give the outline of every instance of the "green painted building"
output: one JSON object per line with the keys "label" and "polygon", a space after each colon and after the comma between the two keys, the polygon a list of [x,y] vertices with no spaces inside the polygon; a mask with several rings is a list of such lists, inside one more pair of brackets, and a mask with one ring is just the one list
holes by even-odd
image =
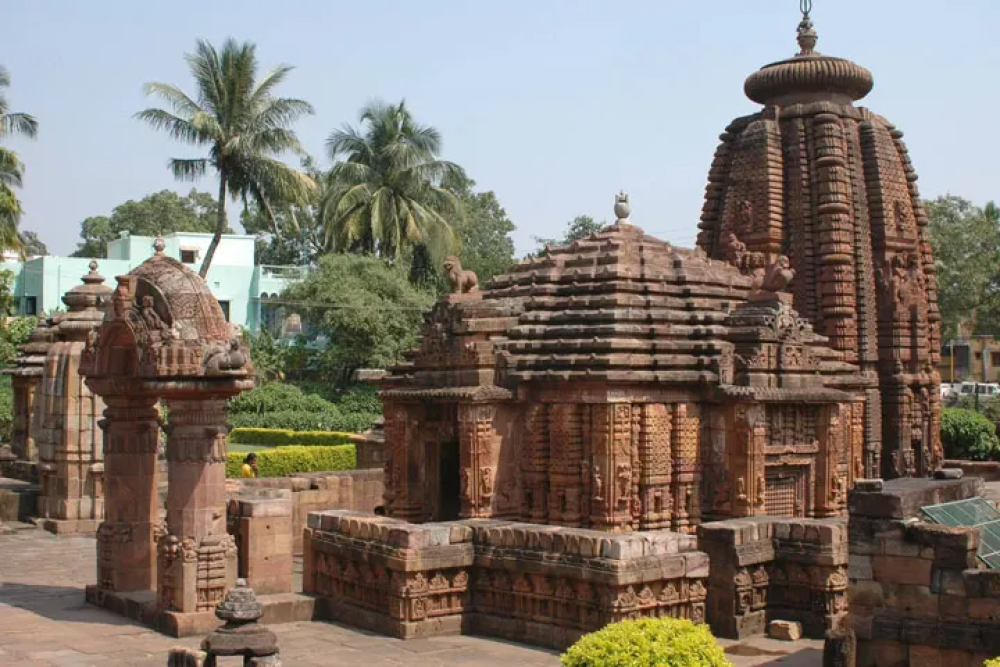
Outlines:
{"label": "green painted building", "polygon": [[[286,310],[277,300],[282,291],[291,283],[301,278],[308,269],[303,267],[256,265],[254,261],[254,237],[249,235],[224,235],[216,252],[206,281],[230,322],[258,331],[262,326],[276,333],[280,332]],[[14,295],[17,314],[29,316],[65,307],[60,298],[70,289],[80,283],[92,258],[41,256],[21,261],[3,260],[2,267],[14,274]],[[115,276],[126,274],[153,254],[153,237],[133,236],[124,233],[121,237],[108,243],[106,259],[97,259],[99,273],[105,277],[109,286],[115,286]],[[166,254],[190,266],[196,272],[211,241],[212,234],[178,232],[164,236]]]}

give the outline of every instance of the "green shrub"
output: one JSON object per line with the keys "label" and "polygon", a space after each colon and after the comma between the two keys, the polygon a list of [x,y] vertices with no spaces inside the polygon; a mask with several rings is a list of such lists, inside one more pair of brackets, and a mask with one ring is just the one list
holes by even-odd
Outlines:
{"label": "green shrub", "polygon": [[229,422],[235,428],[263,428],[286,429],[298,431],[322,431],[359,432],[369,429],[375,419],[370,415],[345,415],[336,410],[321,412],[299,411],[288,411],[261,413],[239,413],[230,415]]}
{"label": "green shrub", "polygon": [[10,375],[0,375],[0,442],[10,442],[12,433],[13,415],[13,398],[12,379]]}
{"label": "green shrub", "polygon": [[[338,446],[290,446],[256,452],[259,477],[283,477],[293,473],[349,470],[356,468],[356,453],[354,445],[342,445]],[[240,469],[247,454],[239,452],[228,453],[226,467],[226,476],[232,478],[240,478]]]}
{"label": "green shrub", "polygon": [[566,651],[560,659],[564,667],[650,667],[655,666],[678,667],[723,667],[731,665],[706,625],[697,625],[685,619],[661,618],[647,618],[616,623],[584,636]]}
{"label": "green shrub", "polygon": [[1000,657],[985,661],[982,667],[1000,667]]}
{"label": "green shrub", "polygon": [[296,431],[288,429],[260,428],[236,428],[229,433],[229,443],[266,445],[274,447],[291,445],[310,446],[322,445],[329,446],[348,444],[352,442],[353,433],[333,431]]}
{"label": "green shrub", "polygon": [[942,412],[941,437],[946,457],[953,459],[978,460],[989,460],[997,457],[1000,452],[1000,440],[997,436],[995,424],[986,417],[974,411],[958,408],[944,408]]}
{"label": "green shrub", "polygon": [[271,382],[242,393],[230,401],[229,408],[230,414],[283,412],[288,411],[311,411],[322,412],[330,410],[338,411],[337,407],[316,394],[304,394],[298,386],[277,382]]}

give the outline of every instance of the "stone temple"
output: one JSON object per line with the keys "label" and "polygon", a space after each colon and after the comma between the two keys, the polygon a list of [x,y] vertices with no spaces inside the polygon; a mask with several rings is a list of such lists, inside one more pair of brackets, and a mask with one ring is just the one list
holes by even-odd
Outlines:
{"label": "stone temple", "polygon": [[712,257],[757,266],[763,258],[786,254],[797,277],[791,290],[796,310],[864,375],[878,380],[866,393],[864,415],[865,471],[869,476],[890,478],[929,474],[941,462],[939,377],[940,321],[927,219],[916,184],[917,177],[898,129],[882,117],[853,103],[865,97],[873,87],[873,74],[853,62],[816,53],[817,34],[807,15],[799,27],[799,54],[766,66],[746,79],[745,95],[764,107],[760,112],[734,120],[723,134],[711,168],[697,245]]}
{"label": "stone temple", "polygon": [[720,637],[761,633],[769,619],[798,620],[812,637],[844,626],[847,615],[848,495],[862,478],[925,475],[941,466],[937,359],[939,317],[926,218],[900,131],[866,109],[853,106],[874,85],[871,73],[852,62],[815,53],[816,34],[806,10],[798,30],[800,53],[749,76],[745,92],[765,109],[729,125],[712,164],[697,249],[688,251],[647,235],[633,222],[627,194],[617,196],[614,224],[568,245],[550,248],[483,284],[450,261],[452,292],[428,313],[420,346],[383,379],[386,518],[341,511],[311,513],[304,540],[304,590],[319,597],[326,616],[402,637],[471,631],[560,647],[609,622],[643,616],[673,616],[708,622]]}

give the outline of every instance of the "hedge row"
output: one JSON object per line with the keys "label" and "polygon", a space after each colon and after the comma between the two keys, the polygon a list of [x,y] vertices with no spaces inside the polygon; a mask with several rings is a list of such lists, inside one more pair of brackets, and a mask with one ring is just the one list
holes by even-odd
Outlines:
{"label": "hedge row", "polygon": [[229,434],[229,443],[252,444],[268,446],[311,445],[323,445],[330,446],[351,444],[353,433],[334,431],[297,431],[289,429],[265,428],[234,428]]}
{"label": "hedge row", "polygon": [[585,635],[567,650],[561,657],[562,667],[645,667],[659,666],[682,667],[732,667],[723,650],[711,633],[707,625],[697,625],[686,619],[662,618],[645,618],[624,621],[609,625],[598,631]]}
{"label": "hedge row", "polygon": [[271,428],[301,431],[317,431],[360,432],[369,429],[379,415],[373,414],[344,414],[334,408],[321,412],[301,411],[297,410],[254,413],[238,413],[229,415],[229,420],[234,428]]}
{"label": "hedge row", "polygon": [[[283,477],[293,473],[349,470],[356,468],[356,451],[354,445],[341,445],[337,446],[288,446],[277,449],[257,451],[258,477]],[[226,477],[239,478],[242,464],[247,454],[234,452],[228,454],[226,466]]]}

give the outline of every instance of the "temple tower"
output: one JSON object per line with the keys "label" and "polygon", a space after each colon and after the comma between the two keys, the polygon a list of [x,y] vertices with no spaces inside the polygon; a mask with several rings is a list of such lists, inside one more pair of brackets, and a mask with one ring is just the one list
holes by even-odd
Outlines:
{"label": "temple tower", "polygon": [[885,119],[855,104],[873,89],[873,74],[851,61],[816,52],[817,33],[809,17],[810,2],[805,0],[798,30],[799,52],[794,57],[765,66],[746,79],[745,94],[764,108],[755,114],[735,119],[724,131],[710,171],[697,245],[713,258],[730,259],[734,248],[773,257],[787,255],[797,277],[793,289],[795,309],[865,374],[878,379],[878,387],[867,391],[864,424],[866,475],[892,477],[926,474],[941,464],[939,376],[936,369],[940,352],[940,321],[927,219],[916,184],[917,178],[900,131]]}

